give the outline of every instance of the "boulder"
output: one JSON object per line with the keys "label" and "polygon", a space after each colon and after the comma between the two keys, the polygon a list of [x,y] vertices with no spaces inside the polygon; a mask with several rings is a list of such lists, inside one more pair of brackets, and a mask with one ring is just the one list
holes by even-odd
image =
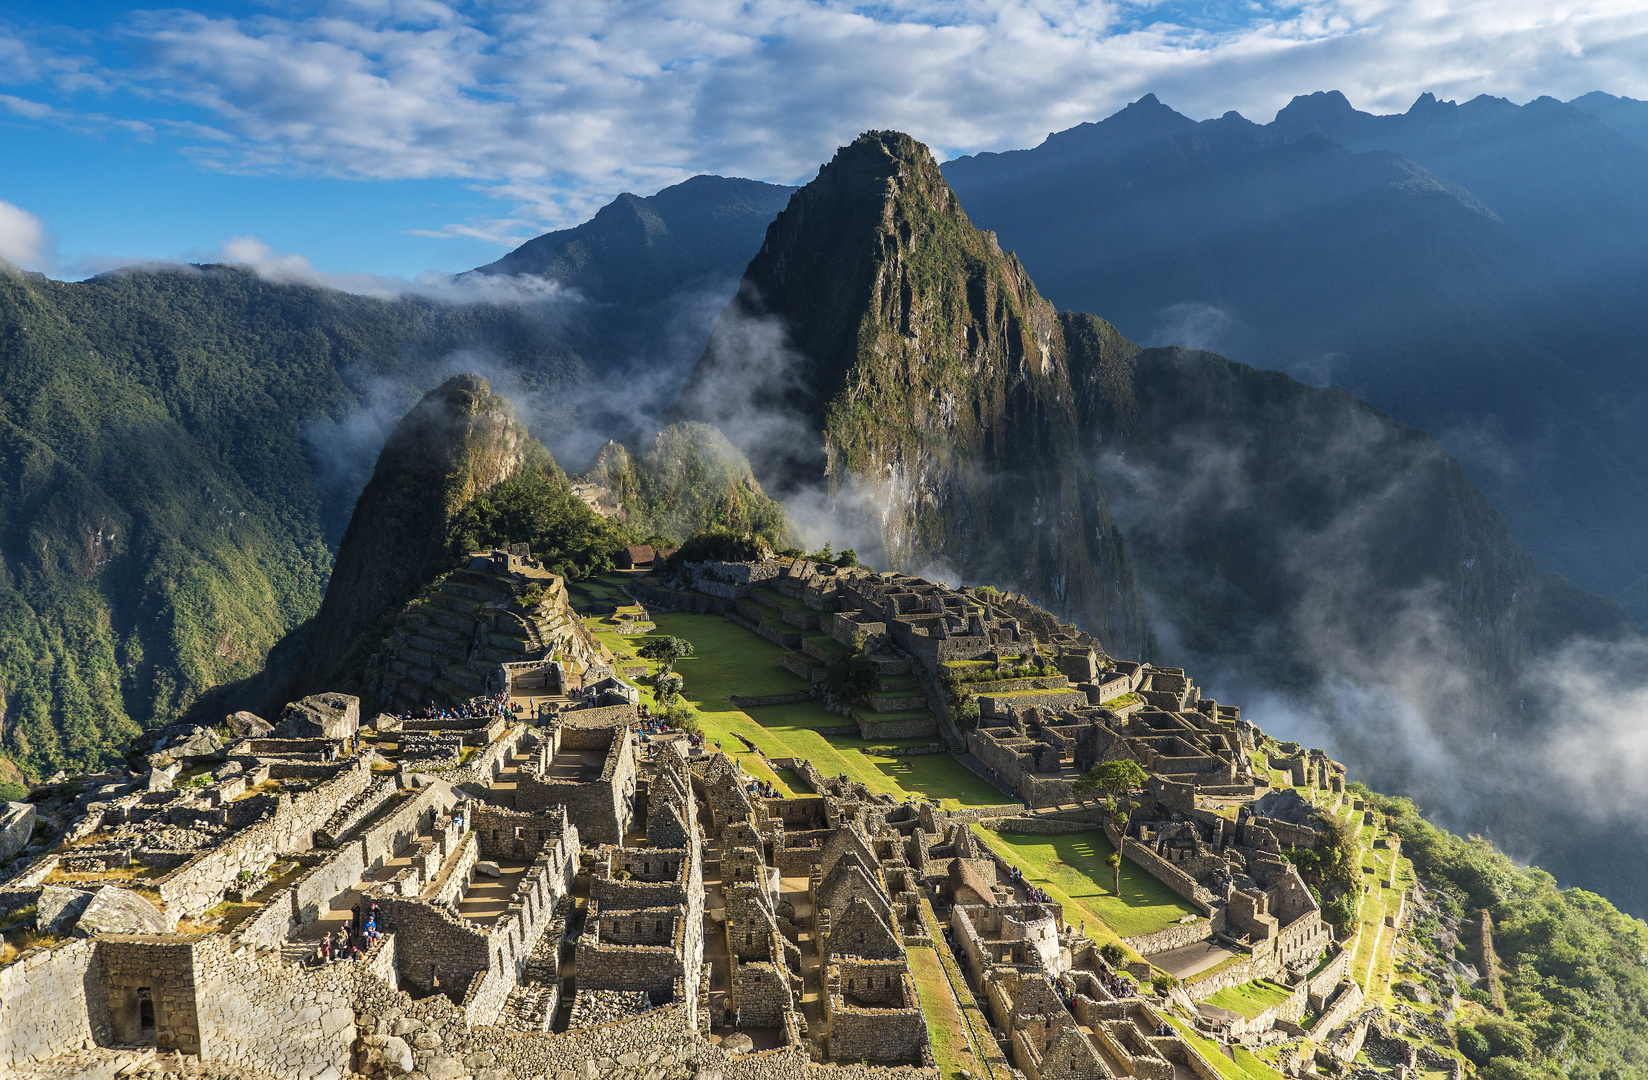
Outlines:
{"label": "boulder", "polygon": [[244,773],[244,767],[238,762],[234,761],[230,761],[213,772],[214,779],[220,780],[225,780]]}
{"label": "boulder", "polygon": [[1398,993],[1412,1001],[1424,1004],[1432,1004],[1432,995],[1425,987],[1410,980],[1405,979],[1398,982],[1394,987]]}
{"label": "boulder", "polygon": [[371,720],[369,726],[380,732],[397,731],[402,727],[401,718],[387,713],[380,712]]}
{"label": "boulder", "polygon": [[36,821],[36,807],[32,804],[21,802],[7,802],[0,810],[0,860],[10,859],[28,844]]}
{"label": "boulder", "polygon": [[239,711],[227,715],[225,722],[231,733],[237,738],[259,738],[267,736],[272,732],[274,726],[255,714],[247,711]]}
{"label": "boulder", "polygon": [[754,1049],[753,1039],[746,1034],[739,1032],[725,1038],[720,1043],[722,1049],[730,1053],[740,1054],[749,1052]]}
{"label": "boulder", "polygon": [[481,875],[497,878],[501,876],[501,870],[497,863],[490,861],[482,860],[475,863],[473,867],[474,872]]}
{"label": "boulder", "polygon": [[362,1038],[360,1046],[361,1071],[368,1073],[385,1075],[391,1077],[403,1075],[412,1071],[414,1067],[414,1054],[404,1040],[393,1036],[369,1035]]}
{"label": "boulder", "polygon": [[114,886],[104,886],[97,889],[74,927],[75,936],[88,937],[98,934],[151,934],[168,933],[173,928],[170,920],[150,902],[132,891]]}
{"label": "boulder", "polygon": [[194,727],[189,731],[174,738],[165,752],[179,759],[208,757],[219,754],[223,749],[223,744],[214,731],[201,727]]}
{"label": "boulder", "polygon": [[45,885],[37,902],[37,925],[41,933],[62,935],[68,933],[93,898],[93,892],[54,885]]}
{"label": "boulder", "polygon": [[360,727],[360,701],[352,695],[330,692],[310,696],[287,705],[282,719],[272,733],[281,738],[322,739],[340,739],[357,733]]}
{"label": "boulder", "polygon": [[422,1070],[430,1080],[458,1080],[458,1078],[470,1075],[468,1071],[459,1059],[443,1055],[436,1055],[431,1057]]}

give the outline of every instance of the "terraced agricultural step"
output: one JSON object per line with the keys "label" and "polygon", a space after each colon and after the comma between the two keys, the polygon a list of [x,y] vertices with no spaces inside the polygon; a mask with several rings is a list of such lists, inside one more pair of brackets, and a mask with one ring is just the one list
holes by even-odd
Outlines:
{"label": "terraced agricultural step", "polygon": [[918,691],[914,693],[896,694],[870,694],[870,705],[876,713],[903,712],[927,708],[926,696]]}

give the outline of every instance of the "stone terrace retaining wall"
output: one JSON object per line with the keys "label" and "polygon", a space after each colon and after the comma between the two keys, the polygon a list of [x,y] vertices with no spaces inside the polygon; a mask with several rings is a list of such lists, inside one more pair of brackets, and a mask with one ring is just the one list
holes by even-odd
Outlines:
{"label": "stone terrace retaining wall", "polygon": [[0,969],[0,1073],[33,1057],[46,1058],[80,1046],[87,1038],[107,1043],[111,1032],[101,979],[96,969],[95,944],[89,940],[73,940]]}
{"label": "stone terrace retaining wall", "polygon": [[1039,834],[1052,835],[1091,831],[1095,829],[1096,825],[1086,822],[1047,819],[1036,817],[1015,816],[984,819],[980,823],[998,832],[1012,834]]}
{"label": "stone terrace retaining wall", "polygon": [[1201,918],[1185,923],[1180,923],[1155,932],[1124,939],[1125,944],[1141,955],[1147,956],[1203,941],[1212,936],[1214,931],[1214,921],[1207,918]]}
{"label": "stone terrace retaining wall", "polygon": [[1104,825],[1104,830],[1113,847],[1123,852],[1124,856],[1202,911],[1204,915],[1211,917],[1214,911],[1212,893],[1138,841],[1120,836],[1108,820]]}

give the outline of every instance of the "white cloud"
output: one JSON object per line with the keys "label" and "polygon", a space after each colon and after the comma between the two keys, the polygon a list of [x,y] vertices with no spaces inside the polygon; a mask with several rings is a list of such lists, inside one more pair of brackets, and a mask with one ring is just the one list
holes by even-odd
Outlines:
{"label": "white cloud", "polygon": [[411,295],[452,303],[496,303],[573,304],[583,302],[577,292],[542,278],[531,276],[512,277],[473,274],[453,275],[427,271],[411,279],[395,276],[353,272],[338,273],[319,270],[303,255],[278,251],[257,237],[249,234],[231,237],[224,242],[220,251],[200,254],[199,261],[247,266],[265,280],[282,284],[309,284],[382,299]]}
{"label": "white cloud", "polygon": [[0,201],[0,260],[31,270],[45,270],[51,265],[51,241],[41,220],[31,213],[5,201]]}
{"label": "white cloud", "polygon": [[421,0],[293,0],[268,15],[239,18],[170,10],[134,14],[124,30],[142,54],[136,68],[95,71],[81,59],[52,61],[33,46],[17,67],[59,87],[96,78],[125,89],[121,100],[165,112],[193,111],[195,120],[150,119],[213,168],[374,178],[463,177],[513,209],[497,219],[455,223],[433,232],[511,242],[545,227],[579,221],[620,190],[651,191],[701,171],[801,182],[839,145],[867,128],[899,127],[947,154],[1033,145],[1047,132],[1102,117],[1148,91],[1197,118],[1235,109],[1263,121],[1296,93],[1340,88],[1361,108],[1402,110],[1423,90],[1458,99],[1485,92],[1524,100],[1545,92],[1568,98],[1593,89],[1648,95],[1648,12],[1638,0],[1595,0],[1582,8],[1533,0],[1293,0],[1248,6],[1240,19],[1218,4],[1199,26],[1155,4],[1046,0],[894,0],[862,6],[840,0],[478,0],[460,5]]}

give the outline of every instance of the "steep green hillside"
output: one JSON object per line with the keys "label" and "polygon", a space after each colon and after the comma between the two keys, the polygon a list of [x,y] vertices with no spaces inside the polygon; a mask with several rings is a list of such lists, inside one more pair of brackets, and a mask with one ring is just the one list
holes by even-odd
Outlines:
{"label": "steep green hillside", "polygon": [[626,522],[640,535],[658,534],[678,543],[704,527],[716,526],[761,536],[776,548],[786,547],[789,539],[783,508],[765,495],[745,459],[720,430],[706,424],[686,422],[661,429],[635,451],[619,441],[606,443],[583,477],[613,490],[626,510]]}
{"label": "steep green hillside", "polygon": [[680,413],[718,424],[749,454],[765,484],[787,498],[817,496],[834,537],[864,535],[858,551],[873,563],[994,582],[1031,595],[1064,618],[1077,617],[1125,656],[1147,652],[1149,637],[1126,552],[1081,450],[1062,323],[1013,258],[969,223],[926,148],[898,133],[876,132],[842,149],[775,221],[682,395]]}

